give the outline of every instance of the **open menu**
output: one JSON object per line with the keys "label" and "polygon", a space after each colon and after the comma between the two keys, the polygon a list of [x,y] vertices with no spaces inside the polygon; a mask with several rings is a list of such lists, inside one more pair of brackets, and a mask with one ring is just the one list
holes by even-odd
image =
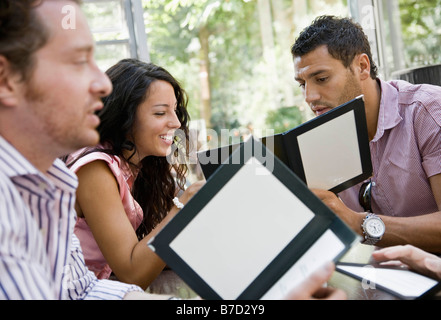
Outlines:
{"label": "open menu", "polygon": [[[323,189],[338,193],[369,178],[372,174],[372,168],[363,95],[340,106],[297,127],[283,133],[271,136],[264,137],[260,140],[271,151],[302,180],[311,188]],[[238,153],[236,158],[230,156],[242,143],[238,143],[233,145],[197,152],[198,161],[207,180],[219,167],[222,163],[233,164],[241,158]]]}
{"label": "open menu", "polygon": [[364,289],[380,289],[390,293],[402,299],[408,300],[411,299],[423,299],[432,297],[441,290],[441,282],[410,270],[399,267],[386,266],[382,265],[373,265],[349,263],[338,263],[336,267],[337,271],[360,280]]}
{"label": "open menu", "polygon": [[296,285],[319,267],[328,261],[336,261],[358,240],[358,236],[318,199],[300,179],[281,161],[258,140],[252,138],[242,144],[231,156],[240,153],[243,161],[230,165],[221,165],[204,186],[166,226],[149,242],[149,246],[199,295],[205,299],[281,299]]}

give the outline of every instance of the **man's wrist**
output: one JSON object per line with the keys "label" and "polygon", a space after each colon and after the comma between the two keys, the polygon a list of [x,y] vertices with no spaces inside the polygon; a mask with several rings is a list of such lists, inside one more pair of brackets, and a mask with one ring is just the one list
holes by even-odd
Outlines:
{"label": "man's wrist", "polygon": [[363,221],[361,225],[363,239],[361,243],[369,245],[374,245],[381,240],[385,232],[386,227],[381,217],[375,214],[370,212],[366,212]]}

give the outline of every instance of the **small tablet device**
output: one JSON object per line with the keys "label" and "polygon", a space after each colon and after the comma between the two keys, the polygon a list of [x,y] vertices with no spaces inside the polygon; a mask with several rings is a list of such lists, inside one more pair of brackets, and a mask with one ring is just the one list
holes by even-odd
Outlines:
{"label": "small tablet device", "polygon": [[345,263],[339,262],[336,267],[336,270],[342,273],[357,279],[361,281],[361,286],[365,289],[380,289],[400,298],[405,300],[418,299],[427,299],[432,297],[441,290],[441,283],[438,281],[426,276],[405,268],[383,265],[376,265],[349,263]]}

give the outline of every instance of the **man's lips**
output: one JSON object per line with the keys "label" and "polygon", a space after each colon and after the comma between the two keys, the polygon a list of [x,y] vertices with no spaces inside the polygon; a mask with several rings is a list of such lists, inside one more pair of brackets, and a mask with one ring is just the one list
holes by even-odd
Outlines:
{"label": "man's lips", "polygon": [[96,113],[100,111],[104,106],[101,100],[97,101],[95,102],[97,103],[94,103],[91,109],[92,109],[94,113]]}
{"label": "man's lips", "polygon": [[89,113],[90,121],[91,121],[93,126],[97,128],[100,123],[100,119],[98,115],[98,111],[99,111],[103,108],[103,104],[101,102],[99,103],[94,104]]}
{"label": "man's lips", "polygon": [[321,115],[331,110],[332,109],[331,107],[323,106],[314,106],[313,105],[312,110],[316,115],[317,116]]}

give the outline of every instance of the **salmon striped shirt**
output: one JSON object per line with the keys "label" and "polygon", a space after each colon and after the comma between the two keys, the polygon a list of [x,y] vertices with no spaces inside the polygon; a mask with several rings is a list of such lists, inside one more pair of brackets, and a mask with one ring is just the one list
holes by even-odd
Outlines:
{"label": "salmon striped shirt", "polygon": [[[399,80],[387,82],[380,81],[382,91],[376,136],[370,143],[371,158],[373,167],[372,188],[372,212],[379,214],[398,217],[409,217],[433,213],[439,211],[429,180],[430,177],[441,174],[441,87],[426,84],[420,85],[413,85],[404,81]],[[342,192],[338,195],[348,207],[355,211],[362,212],[362,208],[359,204],[358,195],[361,185],[357,185]]]}

